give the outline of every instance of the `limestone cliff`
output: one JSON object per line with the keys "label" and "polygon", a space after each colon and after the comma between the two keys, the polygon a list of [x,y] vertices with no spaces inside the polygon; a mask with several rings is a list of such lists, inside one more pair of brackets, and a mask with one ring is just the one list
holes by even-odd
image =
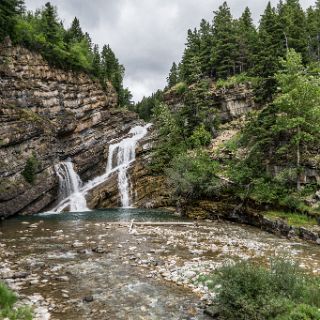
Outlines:
{"label": "limestone cliff", "polygon": [[[216,109],[222,123],[228,122],[238,118],[251,111],[259,107],[255,102],[254,97],[254,91],[250,83],[244,83],[231,86],[228,88],[217,88],[215,83],[212,81],[208,92],[212,102],[212,107]],[[172,89],[165,93],[165,101],[172,109],[177,110],[184,102],[183,95],[179,94]],[[189,90],[193,90],[192,86],[190,86]]]}
{"label": "limestone cliff", "polygon": [[[39,55],[20,47],[14,47],[8,41],[0,46],[0,200],[0,216],[9,216],[17,213],[24,214],[29,214],[41,211],[49,207],[56,201],[58,192],[58,180],[53,166],[57,163],[67,158],[71,158],[75,168],[83,180],[88,180],[99,174],[105,169],[108,145],[112,140],[126,135],[130,128],[139,122],[135,114],[117,108],[117,96],[115,91],[109,83],[106,92],[102,90],[101,85],[86,74],[60,70],[53,68]],[[28,183],[22,174],[29,159],[36,159],[33,173],[35,179],[34,183]]]}

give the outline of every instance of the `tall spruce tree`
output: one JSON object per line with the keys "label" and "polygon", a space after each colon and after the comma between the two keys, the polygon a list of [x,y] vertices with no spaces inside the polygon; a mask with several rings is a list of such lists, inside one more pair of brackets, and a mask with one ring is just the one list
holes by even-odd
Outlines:
{"label": "tall spruce tree", "polygon": [[80,22],[76,16],[66,34],[66,38],[67,42],[80,42],[83,40],[84,36],[83,32],[80,25]]}
{"label": "tall spruce tree", "polygon": [[57,9],[49,2],[47,2],[44,7],[44,9],[41,13],[42,17],[41,26],[44,34],[48,43],[52,45],[55,45],[62,41],[61,36],[62,36],[61,31],[61,26],[59,22],[58,21]]}
{"label": "tall spruce tree", "polygon": [[106,80],[112,81],[112,75],[117,71],[119,63],[118,62],[114,53],[110,47],[109,45],[104,45],[102,49],[101,56],[101,75],[105,81]]}
{"label": "tall spruce tree", "polygon": [[93,73],[96,77],[100,78],[101,74],[101,58],[99,50],[99,46],[96,44],[95,44],[93,49],[93,53],[92,66]]}
{"label": "tall spruce tree", "polygon": [[236,41],[237,45],[236,66],[236,71],[240,73],[249,71],[253,67],[254,63],[254,57],[255,47],[257,40],[257,33],[255,27],[253,23],[250,8],[246,7],[242,15],[236,23]]}
{"label": "tall spruce tree", "polygon": [[171,67],[169,75],[167,79],[167,83],[169,89],[170,88],[177,84],[179,81],[179,77],[177,64],[174,62]]}
{"label": "tall spruce tree", "polygon": [[205,21],[207,20],[202,19],[200,26],[199,32],[200,42],[199,56],[200,58],[201,70],[203,75],[209,77],[213,74],[212,73],[211,52],[213,44],[213,38],[212,27],[209,22]]}
{"label": "tall spruce tree", "polygon": [[272,133],[282,134],[287,140],[279,146],[277,153],[284,154],[290,159],[290,155],[294,159],[298,173],[297,178],[297,189],[300,190],[300,183],[299,172],[302,160],[302,156],[303,148],[310,147],[319,143],[320,137],[320,80],[312,75],[308,75],[307,71],[303,65],[301,55],[294,50],[290,49],[285,60],[282,61],[282,70],[276,74],[276,78],[280,88],[281,88],[280,95],[275,99],[274,103],[278,109],[276,122],[271,129]]}
{"label": "tall spruce tree", "polygon": [[260,85],[259,90],[257,90],[257,96],[263,101],[270,100],[276,89],[276,82],[274,78],[274,74],[279,68],[279,57],[283,57],[286,51],[283,40],[284,36],[275,8],[272,7],[269,1],[260,22],[256,56],[255,57],[254,73],[262,79]]}
{"label": "tall spruce tree", "polygon": [[194,70],[194,65],[193,65],[195,58],[199,59],[200,53],[200,38],[197,29],[193,31],[189,29],[188,32],[186,47],[183,55],[180,67],[180,72],[182,79],[188,83],[192,83],[192,79],[190,77]]}
{"label": "tall spruce tree", "polygon": [[312,7],[308,8],[307,13],[307,22],[308,42],[308,48],[309,60],[313,60],[320,61],[320,1],[317,1],[315,6],[313,9]]}
{"label": "tall spruce tree", "polygon": [[278,8],[279,22],[281,27],[283,39],[283,44],[286,49],[292,48],[299,52],[302,56],[306,63],[308,56],[308,47],[307,24],[306,17],[304,11],[300,5],[299,0],[286,0],[286,2],[281,4]]}
{"label": "tall spruce tree", "polygon": [[229,7],[225,1],[222,6],[219,7],[218,11],[214,12],[215,16],[213,22],[213,41],[212,58],[212,62],[215,72],[216,78],[226,78],[234,74],[236,69],[235,65],[236,49],[236,44],[234,24],[232,16]]}
{"label": "tall spruce tree", "polygon": [[21,14],[24,10],[24,1],[22,0],[1,0],[0,3],[0,41],[4,39],[7,36],[11,36],[9,37],[14,38],[14,29],[16,21],[16,17]]}

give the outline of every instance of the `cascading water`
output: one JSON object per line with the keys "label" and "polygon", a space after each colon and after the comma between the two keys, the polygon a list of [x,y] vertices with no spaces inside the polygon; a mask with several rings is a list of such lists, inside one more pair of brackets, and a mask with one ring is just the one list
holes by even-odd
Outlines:
{"label": "cascading water", "polygon": [[53,212],[60,212],[69,207],[70,211],[77,212],[90,211],[87,207],[85,195],[92,189],[108,180],[112,173],[118,172],[118,185],[122,207],[128,208],[131,204],[130,189],[130,185],[127,172],[130,166],[135,160],[136,155],[135,151],[137,143],[146,135],[151,124],[148,124],[144,126],[137,126],[131,129],[129,133],[129,137],[109,146],[108,160],[106,170],[104,174],[84,184],[74,170],[71,161],[62,162],[56,166],[56,170],[60,183],[60,196],[62,200],[53,210]]}
{"label": "cascading water", "polygon": [[80,178],[75,171],[73,167],[72,163],[70,159],[66,161],[62,162],[55,166],[55,169],[59,179],[59,186],[60,184],[59,195],[61,201],[58,206],[53,210],[56,212],[60,212],[69,206],[69,210],[73,212],[84,211],[90,211],[87,206],[86,200],[80,189],[83,183]]}
{"label": "cascading water", "polygon": [[132,136],[123,140],[116,144],[114,144],[109,147],[109,151],[107,169],[107,173],[111,173],[117,170],[118,172],[118,185],[121,201],[122,207],[127,208],[131,206],[130,199],[130,190],[129,179],[127,173],[129,167],[135,160],[136,152],[135,154],[136,145],[139,140],[147,134],[148,125],[144,127],[138,126],[130,130],[129,134],[132,134]]}

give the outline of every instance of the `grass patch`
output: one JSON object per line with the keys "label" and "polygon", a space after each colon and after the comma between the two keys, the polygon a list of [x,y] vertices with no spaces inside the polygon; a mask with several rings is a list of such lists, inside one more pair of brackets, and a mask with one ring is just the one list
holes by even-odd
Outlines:
{"label": "grass patch", "polygon": [[250,83],[254,84],[257,82],[257,78],[248,76],[246,73],[241,73],[241,74],[230,77],[226,79],[219,79],[216,83],[216,88],[219,89],[224,88],[226,89],[231,88],[242,83]]}
{"label": "grass patch", "polygon": [[282,211],[268,211],[264,213],[264,216],[273,220],[280,219],[285,220],[288,225],[297,227],[314,226],[318,225],[317,221],[315,218],[305,215],[297,213],[286,212]]}
{"label": "grass patch", "polygon": [[272,261],[270,268],[262,267],[250,262],[240,262],[233,265],[227,265],[223,267],[210,276],[206,276],[202,278],[205,282],[212,281],[212,285],[209,288],[214,291],[216,295],[212,302],[219,312],[220,319],[237,320],[246,320],[250,319],[261,320],[320,320],[320,278],[312,276],[307,274],[295,264],[289,261],[283,259]]}
{"label": "grass patch", "polygon": [[0,283],[0,319],[19,320],[32,320],[33,318],[31,308],[27,307],[16,307],[14,306],[17,301],[17,298],[15,294],[2,283]]}

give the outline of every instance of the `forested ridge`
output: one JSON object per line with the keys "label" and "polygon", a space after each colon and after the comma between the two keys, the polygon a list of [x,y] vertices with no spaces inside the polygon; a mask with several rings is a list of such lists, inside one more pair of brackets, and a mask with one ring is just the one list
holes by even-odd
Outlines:
{"label": "forested ridge", "polygon": [[[159,141],[157,145],[152,166],[155,173],[164,172],[174,188],[177,201],[189,203],[197,199],[211,199],[227,195],[233,199],[295,211],[318,214],[319,208],[318,194],[319,182],[303,183],[306,170],[319,170],[320,114],[320,2],[304,11],[298,0],[280,1],[275,8],[269,2],[261,17],[259,25],[255,26],[252,19],[250,9],[246,8],[240,18],[236,19],[232,16],[230,9],[225,1],[214,14],[212,23],[202,20],[198,29],[188,30],[186,46],[180,63],[173,63],[166,88],[149,97],[145,98],[135,106],[136,111],[145,119],[154,121],[159,130]],[[239,131],[236,135],[213,152],[209,144],[226,128],[220,121],[217,109],[212,98],[212,90],[233,88],[245,83],[254,91],[255,100],[259,110],[247,114],[246,118],[233,123],[233,129]],[[179,97],[180,104],[178,108],[165,104],[167,96]]]}
{"label": "forested ridge", "polygon": [[119,62],[116,56],[109,45],[105,45],[100,49],[98,45],[93,43],[89,34],[82,30],[79,19],[75,17],[69,28],[66,28],[58,16],[57,8],[48,2],[41,8],[33,12],[27,11],[23,0],[4,0],[0,2],[0,41],[9,36],[13,43],[21,45],[31,50],[41,53],[45,57],[49,63],[59,68],[67,69],[86,73],[99,80],[104,87],[107,81],[110,81],[118,93],[119,105],[123,107],[131,104],[132,95],[128,89],[123,87],[123,81],[125,69]]}

